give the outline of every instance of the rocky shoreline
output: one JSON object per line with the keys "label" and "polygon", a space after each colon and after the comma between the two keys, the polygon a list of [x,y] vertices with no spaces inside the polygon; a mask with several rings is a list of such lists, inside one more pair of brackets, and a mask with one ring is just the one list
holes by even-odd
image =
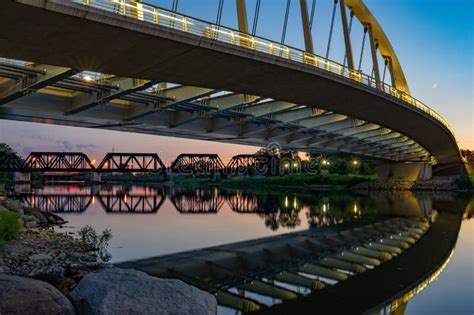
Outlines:
{"label": "rocky shoreline", "polygon": [[106,264],[99,262],[97,255],[94,251],[84,251],[80,241],[71,236],[64,233],[55,232],[52,227],[65,225],[66,221],[54,214],[42,212],[36,209],[23,206],[20,202],[3,197],[0,201],[0,212],[11,212],[17,215],[20,228],[16,239],[6,242],[0,253],[0,273],[32,278],[45,281],[60,289],[63,293],[68,293],[68,289],[72,289],[81,278],[88,273],[106,267]]}
{"label": "rocky shoreline", "polygon": [[140,313],[153,314],[216,314],[217,304],[214,296],[177,280],[156,278],[134,270],[122,270],[100,261],[96,250],[87,250],[82,242],[71,235],[54,231],[54,226],[61,226],[67,223],[59,216],[24,206],[17,201],[0,196],[0,212],[15,214],[18,220],[19,230],[15,239],[7,241],[0,249],[0,314],[120,314]]}

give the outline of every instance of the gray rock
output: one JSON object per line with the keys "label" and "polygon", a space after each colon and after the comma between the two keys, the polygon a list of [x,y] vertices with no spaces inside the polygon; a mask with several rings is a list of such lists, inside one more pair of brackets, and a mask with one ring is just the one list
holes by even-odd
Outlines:
{"label": "gray rock", "polygon": [[24,216],[24,210],[21,208],[20,208],[16,210],[18,217],[20,218]]}
{"label": "gray rock", "polygon": [[15,276],[0,274],[0,314],[20,314],[24,315],[61,314],[67,315],[76,313],[70,301],[58,290],[51,285],[41,281]]}
{"label": "gray rock", "polygon": [[215,296],[189,285],[179,280],[169,279],[162,279],[150,276],[140,271],[112,268],[102,270],[84,277],[69,296],[79,314],[99,314],[103,315],[112,314],[178,314],[182,315],[189,314],[216,314],[217,304]]}
{"label": "gray rock", "polygon": [[36,254],[29,256],[29,260],[35,261],[42,260],[50,260],[53,258],[50,255],[42,253],[38,254]]}
{"label": "gray rock", "polygon": [[29,221],[25,223],[25,227],[28,228],[36,228],[38,225],[36,221]]}
{"label": "gray rock", "polygon": [[37,217],[32,215],[27,214],[23,216],[24,221],[28,222],[29,221],[33,221],[39,223],[40,223],[40,221]]}
{"label": "gray rock", "polygon": [[64,275],[65,271],[64,268],[58,265],[51,265],[46,268],[46,270],[42,270],[33,276],[35,279],[47,282],[55,286],[55,287],[59,287],[60,285],[63,281],[65,277]]}
{"label": "gray rock", "polygon": [[42,224],[47,224],[48,222],[48,220],[41,212],[37,211],[28,211],[27,214],[29,216],[34,217]]}

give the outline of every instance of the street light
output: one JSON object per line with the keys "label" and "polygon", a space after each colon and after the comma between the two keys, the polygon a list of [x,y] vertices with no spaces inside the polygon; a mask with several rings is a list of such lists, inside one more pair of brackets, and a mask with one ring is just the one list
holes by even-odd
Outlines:
{"label": "street light", "polygon": [[86,74],[87,75],[83,75],[83,77],[82,77],[84,81],[89,82],[91,82],[93,80],[91,76]]}

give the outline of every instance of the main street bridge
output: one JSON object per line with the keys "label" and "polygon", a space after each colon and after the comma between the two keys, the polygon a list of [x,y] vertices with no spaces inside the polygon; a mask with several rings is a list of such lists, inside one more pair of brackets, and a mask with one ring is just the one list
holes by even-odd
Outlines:
{"label": "main street bridge", "polygon": [[[253,30],[249,30],[245,0],[236,0],[238,31],[221,25],[223,0],[219,1],[216,22],[208,22],[177,13],[177,0],[171,11],[134,0],[8,0],[3,2],[0,14],[0,56],[5,58],[0,62],[0,119],[6,119],[208,140],[260,146],[277,141],[283,148],[308,152],[333,151],[364,155],[402,164],[397,171],[409,170],[422,177],[430,176],[426,166],[437,164],[440,169],[465,172],[465,162],[459,150],[454,134],[446,121],[431,108],[412,97],[400,63],[386,35],[375,18],[361,0],[334,0],[326,56],[315,55],[311,25],[318,14],[313,5],[309,11],[307,0],[299,0],[305,48],[300,50],[284,44],[290,7],[286,10],[282,39],[279,43],[256,35],[259,1],[254,15]],[[330,59],[332,34],[335,28],[341,29],[345,58],[339,62]],[[353,52],[355,27],[364,28],[360,55]],[[363,72],[361,66],[365,49],[372,71]]]}

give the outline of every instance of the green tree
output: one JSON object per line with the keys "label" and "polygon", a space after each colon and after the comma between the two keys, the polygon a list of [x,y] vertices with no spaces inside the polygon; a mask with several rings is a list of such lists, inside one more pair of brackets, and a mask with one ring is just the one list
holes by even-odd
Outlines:
{"label": "green tree", "polygon": [[348,174],[350,170],[349,166],[347,161],[343,159],[338,159],[331,163],[331,164],[329,169],[330,173],[344,175]]}
{"label": "green tree", "polygon": [[[8,144],[4,143],[0,143],[0,159],[2,154],[13,154],[15,159],[16,158],[20,160],[21,160],[21,158]],[[0,172],[0,184],[3,184],[10,183],[13,175],[12,172]]]}

